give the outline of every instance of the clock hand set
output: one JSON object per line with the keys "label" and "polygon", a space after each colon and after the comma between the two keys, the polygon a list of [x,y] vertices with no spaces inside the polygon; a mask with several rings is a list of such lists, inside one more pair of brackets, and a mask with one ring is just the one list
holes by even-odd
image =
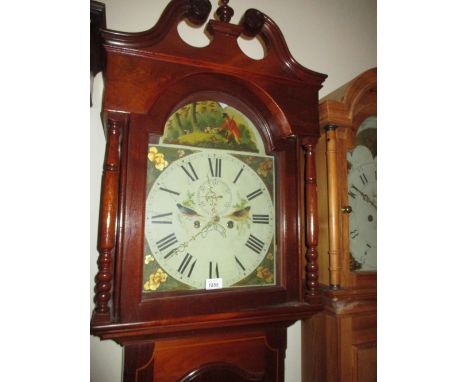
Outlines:
{"label": "clock hand set", "polygon": [[364,193],[355,186],[353,185],[350,186],[353,188],[362,196],[363,200],[370,204],[376,209],[377,209],[377,207],[375,203],[370,199],[368,195]]}
{"label": "clock hand set", "polygon": [[166,258],[172,257],[173,255],[177,255],[184,252],[190,242],[194,241],[198,236],[205,234],[205,237],[208,232],[209,232],[211,228],[215,223],[214,219],[210,219],[210,221],[194,235],[187,241],[182,243],[177,247],[170,251],[165,257]]}
{"label": "clock hand set", "polygon": [[[226,237],[226,230],[219,222],[221,217],[217,214],[216,207],[218,199],[222,198],[223,196],[216,193],[213,185],[208,175],[208,191],[205,195],[206,200],[210,203],[211,209],[211,218],[201,229],[188,240],[169,252],[165,257],[168,258],[181,253],[185,252],[190,242],[194,241],[200,236],[205,237],[211,231],[216,231],[221,234],[222,237]],[[239,222],[244,221],[248,218],[251,207],[247,206],[236,210],[223,217],[228,218]],[[204,217],[193,209],[178,203],[176,205],[180,213],[189,217]]]}
{"label": "clock hand set", "polygon": [[[224,237],[226,236],[226,232],[225,228],[218,224],[219,218],[217,215],[213,215],[209,221],[194,235],[187,241],[182,243],[177,247],[169,252],[165,257],[166,258],[172,257],[173,255],[177,255],[184,252],[190,242],[194,241],[198,236],[206,237],[206,236],[210,231],[214,230],[220,233]],[[186,207],[186,209],[194,213],[199,216],[196,212]],[[178,206],[179,208],[179,203]]]}

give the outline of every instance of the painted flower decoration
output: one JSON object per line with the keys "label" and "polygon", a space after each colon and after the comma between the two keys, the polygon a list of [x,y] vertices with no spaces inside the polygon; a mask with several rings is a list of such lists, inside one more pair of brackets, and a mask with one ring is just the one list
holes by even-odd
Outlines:
{"label": "painted flower decoration", "polygon": [[155,260],[153,256],[151,255],[146,255],[145,258],[144,263],[145,261],[146,266],[147,265]]}
{"label": "painted flower decoration", "polygon": [[263,161],[262,161],[259,166],[257,170],[257,173],[262,176],[264,177],[268,176],[268,175],[272,168],[272,161],[267,159]]}
{"label": "painted flower decoration", "polygon": [[269,252],[266,257],[268,260],[272,261],[274,258],[273,254],[270,252]]}
{"label": "painted flower decoration", "polygon": [[268,283],[272,283],[273,279],[273,275],[268,267],[261,266],[257,268],[256,273],[257,277],[263,280]]}
{"label": "painted flower decoration", "polygon": [[180,158],[184,156],[185,156],[185,151],[181,149],[179,149],[178,151],[177,149],[177,154],[178,158]]}
{"label": "painted flower decoration", "polygon": [[244,159],[245,163],[246,163],[250,165],[254,162],[255,158],[251,156],[249,156]]}
{"label": "painted flower decoration", "polygon": [[148,155],[148,159],[152,162],[153,162],[156,169],[160,171],[164,170],[168,165],[168,163],[165,159],[163,153],[159,153],[156,147],[151,147],[149,150]]}
{"label": "painted flower decoration", "polygon": [[150,290],[154,291],[158,289],[160,286],[160,284],[166,282],[167,278],[167,274],[163,272],[162,268],[158,268],[158,270],[154,273],[150,274],[148,281],[144,284],[144,290]]}

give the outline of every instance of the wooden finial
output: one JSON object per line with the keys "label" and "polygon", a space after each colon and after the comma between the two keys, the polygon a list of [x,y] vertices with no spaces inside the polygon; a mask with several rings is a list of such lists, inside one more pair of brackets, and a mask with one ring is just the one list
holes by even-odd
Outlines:
{"label": "wooden finial", "polygon": [[221,0],[222,5],[220,5],[215,14],[219,17],[220,21],[229,23],[231,19],[234,14],[234,10],[230,7],[228,6],[229,0]]}
{"label": "wooden finial", "polygon": [[209,0],[190,0],[190,9],[188,13],[188,17],[190,21],[196,25],[200,25],[204,23],[208,17],[211,11],[212,6]]}
{"label": "wooden finial", "polygon": [[255,37],[259,33],[262,28],[265,21],[265,17],[263,13],[255,9],[248,9],[245,13],[240,24],[244,26],[244,34],[249,37]]}

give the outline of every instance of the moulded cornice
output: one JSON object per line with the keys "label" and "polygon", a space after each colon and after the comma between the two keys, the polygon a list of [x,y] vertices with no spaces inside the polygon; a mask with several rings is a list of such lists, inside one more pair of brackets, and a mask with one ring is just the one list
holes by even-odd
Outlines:
{"label": "moulded cornice", "polygon": [[[173,0],[168,5],[158,21],[151,29],[141,32],[131,33],[108,30],[101,30],[106,50],[132,55],[143,56],[163,61],[182,62],[186,64],[208,68],[215,66],[219,64],[229,67],[232,73],[239,72],[268,77],[272,79],[295,81],[299,84],[304,82],[319,89],[327,76],[303,67],[292,57],[285,40],[277,24],[264,14],[256,9],[248,9],[241,20],[240,25],[236,25],[216,20],[209,20],[206,31],[212,36],[210,43],[204,47],[194,47],[185,43],[178,34],[177,27],[180,21],[187,17],[195,25],[201,25],[206,21],[211,11],[211,3],[207,0]],[[239,47],[237,40],[241,34],[250,37],[258,36],[263,42],[266,52],[265,57],[258,60],[246,56]],[[223,54],[218,54],[222,45]],[[191,59],[195,56],[196,60]]]}
{"label": "moulded cornice", "polygon": [[333,92],[321,102],[319,108],[320,122],[320,126],[324,127],[329,124],[337,125],[338,127],[351,128],[356,126],[356,119],[363,110],[364,107],[369,114],[369,111],[376,114],[377,107],[374,95],[377,91],[377,68],[373,68],[364,72],[352,81]]}

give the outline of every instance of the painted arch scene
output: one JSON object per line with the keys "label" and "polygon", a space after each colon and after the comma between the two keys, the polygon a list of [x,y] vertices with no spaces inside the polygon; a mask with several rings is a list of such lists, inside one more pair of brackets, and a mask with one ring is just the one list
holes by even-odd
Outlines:
{"label": "painted arch scene", "polygon": [[257,130],[249,118],[238,110],[221,102],[213,101],[196,101],[185,105],[174,112],[166,122],[161,143],[229,150],[264,154],[265,152],[262,140]]}

